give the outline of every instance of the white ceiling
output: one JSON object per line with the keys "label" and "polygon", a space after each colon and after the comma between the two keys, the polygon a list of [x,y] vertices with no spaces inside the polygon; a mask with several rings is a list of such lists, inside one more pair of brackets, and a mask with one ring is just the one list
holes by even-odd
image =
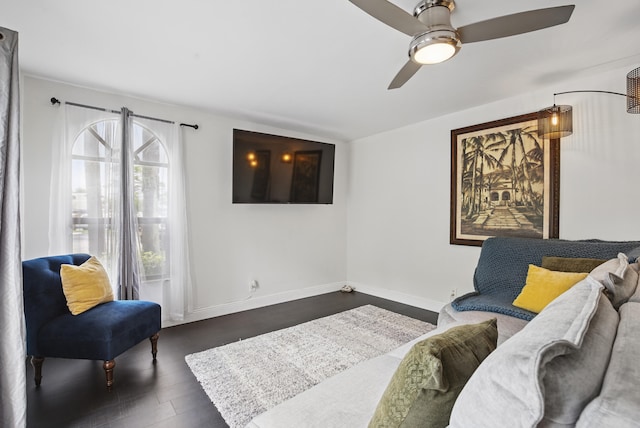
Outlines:
{"label": "white ceiling", "polygon": [[[347,0],[302,1],[298,0],[184,0],[180,1],[134,0],[89,1],[85,0],[0,0],[0,25],[20,32],[20,66],[26,74],[190,107],[326,137],[348,141],[522,93],[562,80],[564,75],[640,54],[640,1],[572,0],[577,6],[570,21],[565,25],[504,39],[465,45],[455,58],[438,66],[425,66],[402,88],[390,91],[385,88],[406,61],[409,37],[375,20]],[[571,0],[456,0],[457,7],[451,18],[455,27],[495,17],[537,8],[571,4]],[[410,12],[419,0],[394,0],[398,6]]]}

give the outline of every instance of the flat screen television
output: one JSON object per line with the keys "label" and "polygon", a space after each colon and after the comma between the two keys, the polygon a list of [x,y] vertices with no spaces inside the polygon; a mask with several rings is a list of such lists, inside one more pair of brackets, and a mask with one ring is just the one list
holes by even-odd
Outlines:
{"label": "flat screen television", "polygon": [[333,194],[335,145],[332,144],[242,130],[233,129],[233,179],[232,183],[233,203],[270,204],[333,204]]}

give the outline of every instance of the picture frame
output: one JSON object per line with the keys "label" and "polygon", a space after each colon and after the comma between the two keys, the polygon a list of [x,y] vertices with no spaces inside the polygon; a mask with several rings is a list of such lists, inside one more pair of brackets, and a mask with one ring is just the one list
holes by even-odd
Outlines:
{"label": "picture frame", "polygon": [[559,139],[543,139],[537,135],[537,114],[535,112],[457,129],[451,130],[451,157],[450,244],[458,245],[481,246],[485,239],[494,236],[528,237],[541,239],[558,238],[559,228],[560,150]]}

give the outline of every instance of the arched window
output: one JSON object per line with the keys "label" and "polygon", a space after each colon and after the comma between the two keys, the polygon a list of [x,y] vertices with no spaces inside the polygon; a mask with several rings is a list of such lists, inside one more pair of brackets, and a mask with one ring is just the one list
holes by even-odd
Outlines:
{"label": "arched window", "polygon": [[[83,129],[73,143],[71,181],[73,236],[73,251],[99,255],[109,264],[115,240],[113,236],[117,228],[113,220],[113,214],[119,207],[118,183],[121,178],[117,172],[119,160],[117,139],[119,122],[115,119],[95,122]],[[166,147],[153,131],[134,121],[131,128],[131,136],[134,164],[134,197],[133,204],[137,218],[143,279],[149,280],[165,278],[169,273],[169,248],[167,222],[169,207],[168,193],[169,185],[168,180],[169,162]]]}
{"label": "arched window", "polygon": [[100,108],[66,103],[59,116],[57,134],[53,141],[54,153],[51,170],[51,194],[49,212],[49,253],[54,254],[81,252],[97,256],[107,271],[115,294],[121,299],[139,299],[155,301],[164,305],[163,318],[180,321],[184,319],[184,313],[189,304],[185,299],[191,287],[185,192],[185,175],[180,127],[176,123],[161,119],[135,115],[124,106],[119,112]]}

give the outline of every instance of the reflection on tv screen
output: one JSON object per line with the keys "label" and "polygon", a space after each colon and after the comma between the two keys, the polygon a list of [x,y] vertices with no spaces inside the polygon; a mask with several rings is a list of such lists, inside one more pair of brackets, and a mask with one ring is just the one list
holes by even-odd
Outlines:
{"label": "reflection on tv screen", "polygon": [[312,141],[234,129],[233,136],[233,203],[332,204],[333,198],[335,145],[326,143]]}

